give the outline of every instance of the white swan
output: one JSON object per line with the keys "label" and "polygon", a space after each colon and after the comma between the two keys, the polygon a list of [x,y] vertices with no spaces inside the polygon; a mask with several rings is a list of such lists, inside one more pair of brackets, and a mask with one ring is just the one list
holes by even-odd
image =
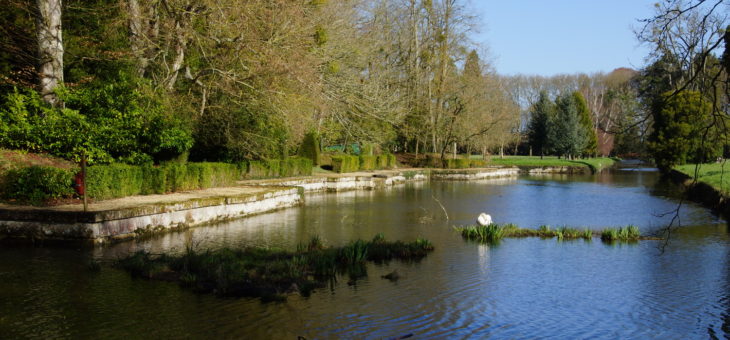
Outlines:
{"label": "white swan", "polygon": [[483,226],[486,226],[492,224],[492,219],[490,215],[485,213],[481,213],[478,217],[477,219],[477,223]]}

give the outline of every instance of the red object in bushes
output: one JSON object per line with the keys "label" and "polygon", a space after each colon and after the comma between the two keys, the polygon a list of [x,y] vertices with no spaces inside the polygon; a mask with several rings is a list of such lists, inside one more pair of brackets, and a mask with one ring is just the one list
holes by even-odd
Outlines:
{"label": "red object in bushes", "polygon": [[77,195],[82,196],[85,194],[84,177],[82,172],[78,172],[74,177],[74,188]]}

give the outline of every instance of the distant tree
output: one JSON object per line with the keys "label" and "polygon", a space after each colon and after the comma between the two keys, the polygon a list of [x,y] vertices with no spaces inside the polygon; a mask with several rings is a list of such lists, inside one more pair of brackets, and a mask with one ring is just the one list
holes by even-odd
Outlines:
{"label": "distant tree", "polygon": [[577,106],[572,94],[567,94],[561,96],[556,99],[556,112],[549,132],[552,148],[558,154],[572,159],[573,157],[581,154],[585,147],[586,141],[586,134],[581,124]]}
{"label": "distant tree", "polygon": [[723,144],[713,142],[721,139],[721,124],[715,122],[712,112],[712,104],[696,91],[684,91],[677,94],[668,91],[663,95],[664,101],[657,101],[652,111],[654,122],[654,129],[649,138],[649,148],[658,167],[665,171],[676,165],[688,163],[702,163],[713,161],[722,154]]}
{"label": "distant tree", "polygon": [[591,118],[591,114],[585,99],[583,95],[576,90],[573,94],[573,100],[574,100],[581,127],[582,132],[585,136],[585,145],[580,154],[587,156],[593,156],[596,154],[598,145],[596,132]]}
{"label": "distant tree", "polygon": [[533,106],[531,112],[531,119],[528,128],[528,137],[529,143],[534,152],[539,153],[542,158],[545,154],[549,152],[550,136],[550,126],[555,109],[553,104],[545,91],[542,91],[537,102]]}

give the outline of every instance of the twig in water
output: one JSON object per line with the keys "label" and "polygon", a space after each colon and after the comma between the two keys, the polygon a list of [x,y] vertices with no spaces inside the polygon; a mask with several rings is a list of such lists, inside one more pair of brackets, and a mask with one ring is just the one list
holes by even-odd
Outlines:
{"label": "twig in water", "polygon": [[437,198],[432,194],[432,198],[437,202],[442,209],[445,215],[447,221],[448,219],[449,221],[449,217],[447,212],[445,208]]}

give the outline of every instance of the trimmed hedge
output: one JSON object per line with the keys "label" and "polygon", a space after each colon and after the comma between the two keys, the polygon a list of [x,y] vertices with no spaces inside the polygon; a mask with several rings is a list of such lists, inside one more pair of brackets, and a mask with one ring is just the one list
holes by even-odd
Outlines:
{"label": "trimmed hedge", "polygon": [[[245,176],[249,178],[307,176],[312,174],[312,160],[300,157],[293,157],[284,160],[250,161],[239,166],[234,164],[205,162],[184,164],[172,162],[156,167],[148,165],[140,166],[122,164],[96,165],[87,168],[86,181],[86,193],[89,197],[100,200],[138,195],[161,194],[165,193],[233,185],[238,180]],[[22,203],[40,204],[50,199],[71,197],[74,192],[72,185],[73,171],[47,166],[32,166],[7,171],[0,181],[0,197],[17,200]]]}
{"label": "trimmed hedge", "polygon": [[109,199],[135,195],[158,194],[187,190],[200,189],[230,185],[234,184],[241,176],[241,172],[236,165],[224,163],[211,163],[206,162],[185,164],[171,163],[158,167],[146,166],[136,166],[121,164],[102,165],[92,166],[87,169],[86,188],[88,196],[97,199]]}
{"label": "trimmed hedge", "polygon": [[299,155],[312,161],[313,165],[320,165],[320,150],[319,137],[316,132],[310,132],[305,134],[301,147],[299,151]]}
{"label": "trimmed hedge", "polygon": [[281,165],[279,175],[281,177],[306,176],[310,176],[312,173],[314,164],[312,159],[301,157],[291,157],[281,161]]}
{"label": "trimmed hedge", "polygon": [[0,193],[5,198],[18,200],[23,203],[29,203],[35,205],[40,204],[47,200],[69,197],[73,194],[72,182],[73,174],[71,171],[49,166],[32,166],[21,168],[8,170],[5,175],[5,179],[1,181],[4,185],[0,189],[3,189]]}
{"label": "trimmed hedge", "polygon": [[86,194],[90,197],[98,199],[104,199],[136,195],[142,193],[144,187],[150,193],[161,193],[165,191],[165,179],[163,176],[160,184],[159,173],[153,187],[152,181],[147,179],[147,176],[153,177],[153,172],[159,172],[152,170],[145,171],[144,167],[121,164],[112,164],[110,165],[99,165],[88,167],[86,174]]}
{"label": "trimmed hedge", "polygon": [[355,172],[359,170],[359,163],[360,161],[358,156],[342,155],[338,155],[336,156],[332,156],[332,163],[333,171],[338,173]]}
{"label": "trimmed hedge", "polygon": [[244,171],[246,179],[274,178],[279,177],[309,176],[312,174],[313,166],[313,161],[310,159],[302,157],[290,157],[283,160],[276,159],[268,160],[249,161],[242,164],[242,168],[247,169]]}
{"label": "trimmed hedge", "polygon": [[359,168],[362,170],[375,170],[377,165],[377,160],[378,160],[377,156],[362,155],[360,156],[359,157]]}

